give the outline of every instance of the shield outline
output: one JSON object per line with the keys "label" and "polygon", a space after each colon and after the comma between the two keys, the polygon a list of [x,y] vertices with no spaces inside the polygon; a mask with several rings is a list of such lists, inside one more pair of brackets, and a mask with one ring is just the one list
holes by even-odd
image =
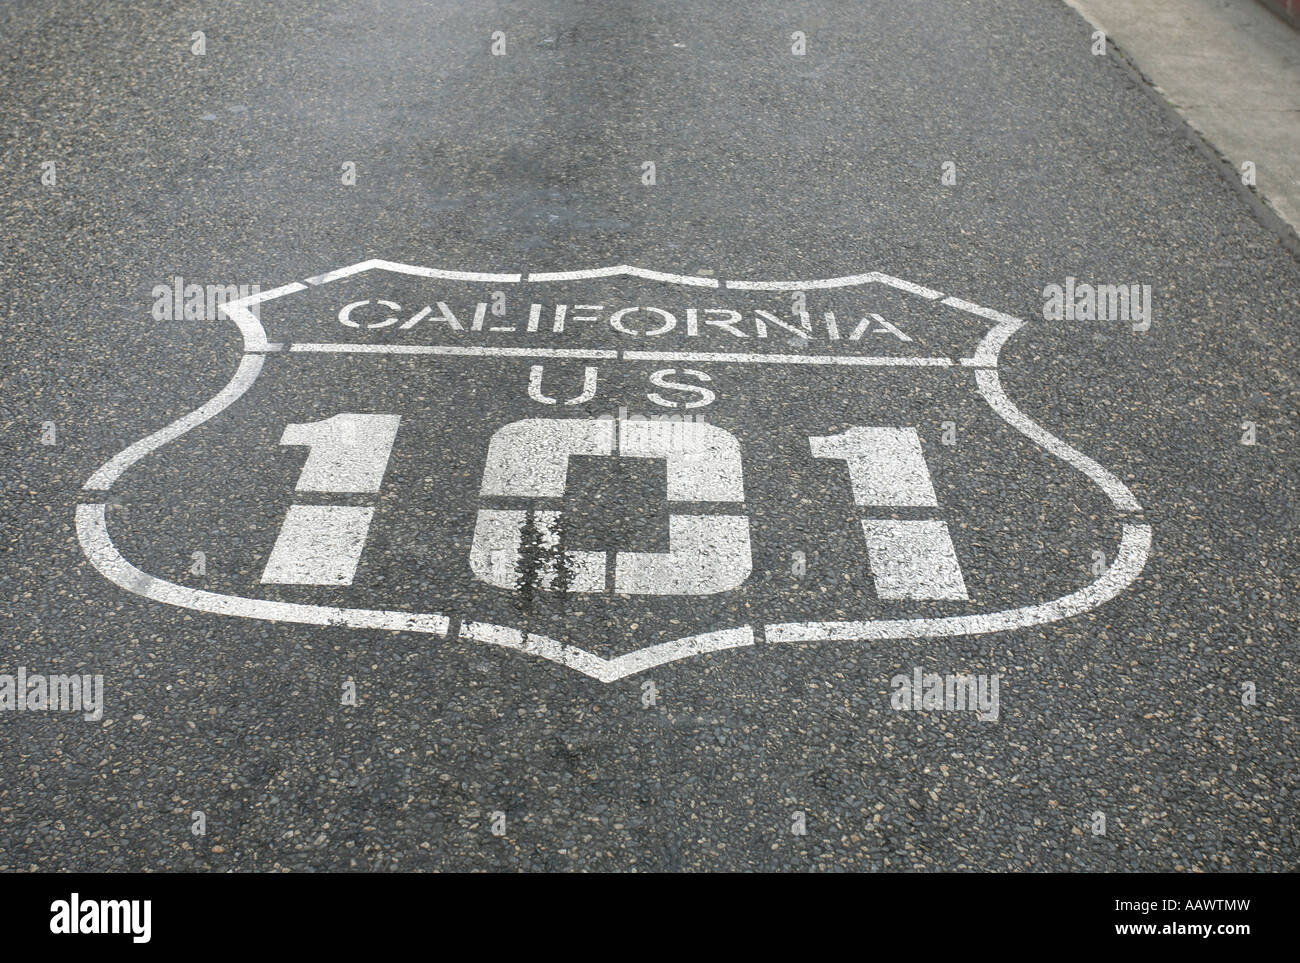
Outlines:
{"label": "shield outline", "polygon": [[[1122,520],[1118,556],[1102,575],[1084,587],[1052,601],[981,614],[929,618],[816,621],[739,626],[663,642],[608,659],[572,645],[507,626],[461,619],[456,638],[508,648],[546,659],[607,683],[694,655],[757,644],[756,629],[762,628],[764,644],[977,635],[1053,622],[1078,615],[1115,598],[1140,576],[1151,550],[1152,525],[1122,518],[1143,510],[1127,486],[1113,473],[1031,420],[1004,393],[997,372],[999,350],[1027,321],[879,272],[807,281],[746,281],[671,274],[625,265],[563,272],[487,273],[434,269],[375,258],[226,303],[222,311],[239,327],[245,351],[231,380],[205,404],[124,449],[99,468],[83,486],[83,491],[107,493],[123,472],[148,455],[227,409],[252,386],[262,369],[266,354],[283,350],[283,344],[268,341],[264,327],[250,309],[255,305],[371,270],[450,280],[506,284],[585,280],[623,275],[672,284],[739,290],[798,291],[882,284],[971,314],[993,323],[970,357],[960,359],[960,365],[975,369],[976,387],[995,414],[1042,449],[1080,471],[1105,493]],[[196,589],[151,576],[134,566],[118,552],[108,532],[106,500],[76,505],[76,528],[79,542],[89,561],[103,576],[121,588],[154,601],[212,614],[319,625],[418,632],[447,638],[452,619],[446,614],[337,607],[254,599]]]}

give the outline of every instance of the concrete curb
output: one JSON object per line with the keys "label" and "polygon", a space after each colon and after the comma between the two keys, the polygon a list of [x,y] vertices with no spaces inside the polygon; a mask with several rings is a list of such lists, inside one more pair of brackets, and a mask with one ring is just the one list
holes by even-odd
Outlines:
{"label": "concrete curb", "polygon": [[1300,30],[1300,0],[1258,0],[1280,18]]}
{"label": "concrete curb", "polygon": [[[1137,79],[1158,105],[1179,119],[1184,135],[1216,165],[1225,181],[1249,204],[1257,219],[1300,259],[1300,181],[1295,164],[1297,127],[1293,119],[1300,110],[1300,36],[1253,0],[1063,0],[1090,24],[1105,33],[1108,51]],[[1258,186],[1244,183],[1242,164],[1258,165]]]}

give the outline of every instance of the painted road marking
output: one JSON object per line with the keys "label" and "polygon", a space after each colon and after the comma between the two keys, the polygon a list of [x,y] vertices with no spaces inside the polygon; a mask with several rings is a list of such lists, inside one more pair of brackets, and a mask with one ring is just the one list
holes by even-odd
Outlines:
{"label": "painted road marking", "polygon": [[744,516],[722,515],[673,515],[669,516],[669,550],[664,553],[643,553],[619,552],[616,557],[615,593],[651,595],[704,595],[724,592],[739,587],[748,579],[753,568],[748,519]]}
{"label": "painted road marking", "polygon": [[307,279],[306,283],[312,285],[322,285],[372,270],[381,270],[393,273],[443,280],[495,283],[518,283],[523,276],[518,273],[491,273],[444,270],[379,259],[371,259]]}
{"label": "painted road marking", "polygon": [[290,506],[261,579],[264,583],[310,585],[351,585],[363,550],[374,511],[371,507],[301,505]]}
{"label": "painted road marking", "polygon": [[150,453],[174,440],[223,411],[244,394],[253,383],[263,368],[264,355],[246,352],[231,380],[219,393],[199,408],[158,431],[135,443],[116,455],[96,472],[84,485],[85,489],[108,490],[128,468]]}
{"label": "painted road marking", "polygon": [[667,496],[670,501],[744,502],[740,444],[734,435],[716,426],[703,422],[664,422],[620,419],[619,424],[619,452],[624,457],[661,458],[667,462]]}
{"label": "painted road marking", "polygon": [[[938,502],[918,433],[912,428],[854,427],[836,436],[809,438],[814,458],[847,461],[855,505],[878,507],[938,507]],[[962,600],[969,598],[946,522],[935,520],[904,521],[886,520],[862,520],[869,562],[878,597],[883,599]]]}
{"label": "painted road marking", "polygon": [[[470,555],[470,568],[479,579],[498,588],[516,590],[526,581],[536,588],[549,591],[560,590],[577,593],[603,593],[606,588],[606,553],[561,549],[560,512],[552,510],[539,510],[532,513],[531,520],[527,511],[482,509],[478,513]],[[540,544],[540,558],[531,561],[524,559],[522,551],[530,522]]]}
{"label": "painted road marking", "polygon": [[914,428],[855,427],[835,436],[809,438],[814,458],[847,461],[851,486],[855,504],[867,506],[938,506],[937,499],[923,454],[919,436]]}
{"label": "painted road marking", "polygon": [[941,600],[964,600],[969,597],[946,522],[934,520],[865,520],[861,522],[867,543],[869,561],[878,597],[885,599]]}
{"label": "painted road marking", "polygon": [[616,432],[613,420],[541,419],[526,419],[511,423],[497,430],[490,439],[480,492],[482,496],[559,498],[565,493],[570,457],[575,455],[590,456],[611,455],[614,450]]}
{"label": "painted road marking", "polygon": [[449,627],[449,617],[439,613],[418,613],[289,603],[237,596],[192,588],[149,575],[135,567],[120,554],[108,534],[106,503],[77,505],[76,522],[79,542],[90,563],[108,580],[128,591],[154,601],[212,614],[326,626],[341,626],[446,635]]}
{"label": "painted road marking", "polygon": [[720,364],[804,364],[847,365],[851,368],[952,368],[954,360],[949,357],[890,357],[886,355],[776,355],[739,351],[614,351],[603,348],[533,348],[493,347],[481,344],[365,344],[301,342],[289,345],[290,352],[337,353],[344,355],[449,355],[457,357],[565,357],[582,361],[715,361]]}
{"label": "painted road marking", "polygon": [[653,361],[702,362],[813,365],[935,367],[948,367],[953,365],[952,359],[943,357],[917,357],[804,355],[714,352],[683,352],[626,350],[622,352],[623,360]]}
{"label": "painted road marking", "polygon": [[981,394],[997,414],[1036,444],[1075,467],[1101,488],[1118,510],[1137,513],[1143,509],[1129,490],[1113,473],[1051,434],[1024,415],[1004,393],[997,372],[992,370],[976,371],[976,381]]}
{"label": "painted road marking", "polygon": [[288,350],[298,353],[332,353],[438,355],[493,358],[503,357],[596,360],[658,361],[814,365],[932,367],[953,367],[955,362],[949,357],[906,357],[846,355],[805,355],[726,352],[653,351],[594,349],[556,349],[521,347],[324,343],[293,343]]}
{"label": "painted road marking", "polygon": [[607,683],[669,663],[705,653],[755,645],[754,631],[748,626],[722,630],[660,643],[611,659],[602,658],[575,646],[564,644],[554,639],[508,627],[479,622],[463,622],[458,633],[461,639],[505,647],[553,661],[602,682]]}
{"label": "painted road marking", "polygon": [[511,347],[424,345],[347,344],[341,343],[296,343],[290,346],[290,352],[385,354],[438,355],[473,357],[563,358],[586,360],[613,360],[619,358],[616,350],[558,349]]}
{"label": "painted road marking", "polygon": [[[590,400],[595,396],[598,384],[598,368],[584,365],[583,386],[581,392],[577,395],[567,399],[563,403],[567,406],[582,404]],[[546,405],[554,405],[558,403],[558,399],[545,395],[542,389],[542,384],[544,376],[544,365],[534,365],[530,368],[528,390],[528,395],[530,399]]]}
{"label": "painted road marking", "polygon": [[619,265],[610,267],[563,272],[546,272],[528,274],[529,282],[549,282],[593,279],[617,276],[632,276],[650,280],[682,285],[708,287],[719,287],[719,281],[715,278],[664,273],[635,267],[628,265]]}
{"label": "painted road marking", "polygon": [[390,457],[401,416],[343,413],[315,423],[291,424],[286,427],[280,440],[281,446],[308,446],[310,450],[295,487],[301,492],[378,493]]}
{"label": "painted road marking", "polygon": [[764,630],[767,643],[842,641],[865,641],[905,638],[931,638],[986,634],[1048,623],[1079,615],[1115,598],[1135,581],[1144,567],[1151,550],[1152,530],[1150,525],[1125,522],[1122,526],[1122,538],[1114,563],[1098,578],[1083,588],[1051,601],[983,614],[913,619],[812,621],[769,624]]}
{"label": "painted road marking", "polygon": [[[738,440],[726,430],[703,422],[660,422],[601,419],[538,419],[520,420],[498,429],[490,439],[480,492],[483,497],[560,498],[565,492],[571,455],[614,456],[663,459],[666,463],[667,499],[672,502],[744,502],[741,452]],[[662,553],[616,552],[614,559],[613,592],[631,595],[706,595],[730,590],[745,582],[753,568],[748,519],[742,515],[669,515],[669,549]],[[535,585],[547,589],[557,586],[562,565],[568,570],[562,587],[569,592],[605,592],[607,565],[600,553],[571,552],[563,544],[560,513],[554,510],[510,511],[484,508],[479,511],[471,553],[471,568],[479,579],[498,587],[516,589],[535,562],[526,557],[530,537],[539,540],[543,563],[533,575]]]}
{"label": "painted road marking", "polygon": [[761,281],[729,280],[724,283],[728,289],[759,291],[801,291],[840,288],[879,283],[920,296],[929,300],[935,300],[943,297],[942,293],[932,289],[877,272],[827,279],[800,281]]}
{"label": "painted road marking", "polygon": [[[882,285],[986,323],[982,340],[967,357],[782,354],[464,345],[292,344],[291,354],[425,355],[458,358],[564,360],[912,368],[972,374],[975,388],[994,413],[1044,451],[1076,469],[1111,499],[1121,537],[1115,562],[1093,581],[1056,599],[1009,609],[939,617],[835,619],[768,623],[764,632],[767,643],[927,638],[995,632],[1076,616],[1112,599],[1137,579],[1151,551],[1152,527],[1128,517],[1142,506],[1118,477],[1031,420],[1008,399],[997,376],[998,354],[1025,321],[879,272],[805,281],[726,280],[645,270],[627,265],[562,272],[506,273],[451,271],[373,259],[229,302],[222,310],[241,330],[245,354],[231,380],[213,399],[109,459],[84,486],[89,493],[109,490],[139,461],[232,407],[264,371],[264,355],[284,347],[268,340],[255,306],[369,272],[490,285],[580,281],[621,276],[719,291],[800,292]],[[562,553],[563,515],[554,504],[521,511],[517,505],[483,506],[485,532],[470,568],[510,591],[517,590],[519,577],[568,578],[608,591],[688,592],[745,580],[751,556],[748,523],[740,512],[716,513],[718,502],[743,505],[738,446],[694,443],[689,430],[669,439],[661,426],[646,430],[632,420],[600,435],[601,455],[665,458],[675,505],[709,502],[715,513],[672,514],[668,553]],[[122,557],[108,535],[107,505],[97,501],[76,507],[78,540],[91,564],[115,585],[153,601],[220,615],[445,635],[450,628],[447,615],[279,602],[195,589],[144,573]],[[904,601],[966,598],[964,581],[943,520],[863,520],[861,524],[879,597]],[[755,645],[755,626],[742,626],[684,636],[606,660],[574,645],[463,614],[458,639],[516,649],[608,682],[693,655]],[[333,580],[336,588],[356,574],[371,506],[302,504],[292,506],[263,574]],[[298,491],[326,499],[333,491],[376,493],[393,440],[371,444],[371,453],[329,458],[315,449],[329,450],[333,430],[318,438],[292,434],[284,443],[310,446]],[[912,442],[876,434],[880,456],[892,466],[894,486],[880,501],[934,508],[933,482],[920,483]],[[483,491],[507,490],[518,500],[515,484],[550,493],[522,497],[554,498],[566,488],[558,464],[542,460],[520,473],[504,466],[484,471]],[[571,318],[566,302],[544,326],[538,304],[528,312],[528,331],[540,337],[562,334],[566,322],[599,319],[604,298],[581,296]],[[722,307],[687,313],[685,335],[723,330],[744,338],[735,325],[741,312]],[[619,308],[610,316],[637,336],[669,327],[670,316],[658,308]],[[356,332],[377,339],[423,322],[432,325],[432,304],[399,326],[382,315]],[[864,504],[890,490],[881,477],[890,471],[860,467],[854,502]],[[531,560],[534,573],[520,573],[517,540],[526,528],[543,558]],[[441,322],[467,335],[486,332],[482,294],[470,330],[444,308]],[[597,368],[587,366],[581,394],[566,393],[570,405],[599,396]],[[753,324],[773,323],[808,342],[808,334],[765,312],[757,312]],[[537,404],[559,403],[530,382],[527,394]],[[839,342],[839,325],[827,311],[827,338]],[[910,334],[868,312],[900,341]],[[715,381],[702,405],[714,403],[722,386]],[[385,306],[382,285],[367,301]],[[851,464],[852,453],[835,452]]]}
{"label": "painted road marking", "polygon": [[[298,492],[351,494],[379,492],[400,423],[400,416],[342,413],[318,422],[291,424],[285,427],[279,443],[283,446],[306,446],[309,450],[295,487]],[[338,506],[294,504],[290,506],[262,575],[262,583],[310,585],[352,585],[374,513],[373,507]]]}
{"label": "painted road marking", "polygon": [[[478,514],[470,558],[471,570],[483,581],[500,588],[515,590],[526,580],[540,590],[563,590],[570,593],[602,593],[606,591],[606,553],[560,549],[560,511],[533,511],[481,509]],[[669,551],[664,553],[615,552],[614,593],[633,595],[703,595],[726,591],[744,582],[750,574],[751,560],[748,521],[744,516],[695,516],[673,515],[669,518]],[[531,570],[522,550],[530,523],[534,528],[541,546],[541,560]],[[561,565],[568,571],[561,577]]]}

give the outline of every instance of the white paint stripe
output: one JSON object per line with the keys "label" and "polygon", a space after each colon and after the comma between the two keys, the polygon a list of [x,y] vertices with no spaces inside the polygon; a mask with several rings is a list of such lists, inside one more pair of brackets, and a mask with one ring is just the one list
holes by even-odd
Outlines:
{"label": "white paint stripe", "polygon": [[609,267],[560,272],[537,272],[528,274],[526,279],[530,282],[544,282],[595,279],[620,275],[624,270],[622,266],[611,266]]}
{"label": "white paint stripe", "polygon": [[351,276],[371,269],[382,262],[378,259],[369,259],[357,263],[330,271],[323,274],[308,278],[305,283],[311,285],[320,285]]}
{"label": "white paint stripe", "polygon": [[121,588],[154,601],[213,614],[326,626],[330,625],[445,635],[449,626],[449,618],[440,614],[424,614],[385,610],[350,609],[245,598],[190,588],[147,575],[126,561],[117,550],[107,533],[105,504],[78,504],[76,518],[78,537],[83,550],[93,565],[102,575]]}
{"label": "white paint stripe", "polygon": [[590,359],[601,359],[614,360],[619,356],[616,350],[590,349],[563,349],[468,346],[357,344],[333,343],[296,343],[291,346],[291,352],[332,353],[401,354],[419,355],[423,354],[474,357],[525,357]]}
{"label": "white paint stripe", "polygon": [[942,303],[987,319],[997,321],[996,325],[990,329],[978,345],[973,357],[961,359],[961,364],[966,366],[989,367],[997,367],[999,352],[1010,337],[1028,322],[1024,320],[949,296]]}
{"label": "white paint stripe", "polygon": [[719,280],[715,278],[664,273],[630,266],[624,265],[623,270],[626,274],[647,279],[682,285],[706,287],[719,287]]}
{"label": "white paint stripe", "polygon": [[232,300],[225,303],[225,308],[245,308],[271,300],[306,289],[305,284],[298,282],[292,282],[275,288],[250,294],[238,299]]}
{"label": "white paint stripe", "polygon": [[936,300],[943,297],[943,293],[908,281],[880,273],[874,275],[875,280],[888,286],[915,294],[931,300]]}
{"label": "white paint stripe", "polygon": [[659,361],[796,364],[863,366],[953,366],[951,358],[931,357],[841,356],[743,353],[644,351],[626,349],[622,354],[623,360]]}
{"label": "white paint stripe", "polygon": [[248,306],[306,289],[304,284],[294,282],[266,291],[258,292],[223,304],[220,310],[237,325],[243,339],[245,352],[232,378],[219,393],[197,409],[121,451],[93,474],[82,488],[88,490],[107,490],[130,467],[149,453],[172,441],[218,414],[244,394],[260,374],[265,358],[260,352],[281,350],[282,344],[268,344],[265,331],[258,318],[253,315]]}
{"label": "white paint stripe", "polygon": [[724,283],[726,288],[738,290],[779,291],[800,290],[829,289],[879,283],[912,293],[933,300],[942,297],[942,293],[910,282],[877,272],[871,272],[864,274],[827,279],[799,281],[755,281],[729,280]]}
{"label": "white paint stripe", "polygon": [[530,273],[527,278],[529,282],[547,282],[595,279],[616,276],[632,276],[657,281],[682,285],[706,287],[719,287],[719,281],[715,278],[665,273],[624,264],[606,267],[562,272],[540,272]]}
{"label": "white paint stripe", "polygon": [[[295,343],[290,347],[291,352],[438,355],[474,357],[511,357],[566,358],[596,360],[614,360],[620,357],[620,351],[604,349],[560,349],[512,347],[325,343]],[[622,360],[651,361],[799,364],[861,366],[952,367],[952,358],[931,357],[838,356],[702,352],[679,352],[626,350],[621,353]]]}
{"label": "white paint stripe", "polygon": [[757,281],[729,280],[724,283],[726,288],[739,290],[782,291],[836,288],[873,283],[878,276],[873,272],[864,274],[828,279],[801,281]]}
{"label": "white paint stripe", "polygon": [[468,621],[461,624],[459,635],[460,639],[501,646],[544,658],[603,682],[608,683],[671,662],[708,652],[754,645],[753,629],[747,626],[713,632],[665,642],[607,660],[575,646],[565,644],[545,636],[530,633],[526,635],[518,629],[486,623]]}
{"label": "white paint stripe", "polygon": [[1090,610],[1114,598],[1136,580],[1144,567],[1151,547],[1152,531],[1150,525],[1125,523],[1118,555],[1114,563],[1103,576],[1082,589],[1051,602],[986,614],[926,619],[781,623],[765,626],[766,639],[770,643],[824,641],[861,641],[900,638],[941,637],[982,634],[1036,625],[1068,618]]}
{"label": "white paint stripe", "polygon": [[1039,426],[1018,409],[1004,393],[996,370],[982,369],[975,372],[980,392],[995,412],[1009,424],[1044,449],[1065,461],[1083,473],[1102,489],[1120,511],[1142,511],[1141,506],[1127,487],[1110,471]]}
{"label": "white paint stripe", "polygon": [[1025,323],[1023,320],[992,309],[986,308],[965,300],[950,296],[944,299],[941,303],[947,306],[953,307],[1002,324],[1013,324],[1017,327]]}
{"label": "white paint stripe", "polygon": [[523,276],[519,273],[492,273],[445,270],[389,261],[380,259],[373,262],[373,267],[399,273],[437,279],[461,281],[499,283],[519,283]]}
{"label": "white paint stripe", "polygon": [[280,346],[267,343],[265,330],[260,321],[252,312],[249,306],[305,289],[305,285],[295,282],[266,291],[258,292],[223,304],[219,310],[237,324],[243,338],[245,352],[278,350]]}
{"label": "white paint stripe", "polygon": [[261,578],[262,583],[308,585],[352,585],[374,513],[373,507],[294,504],[290,506]]}
{"label": "white paint stripe", "polygon": [[998,367],[1000,351],[1010,337],[1026,323],[1019,319],[1011,319],[994,326],[979,343],[973,356],[961,360],[961,364],[982,367]]}
{"label": "white paint stripe", "polygon": [[446,280],[498,283],[518,283],[523,275],[516,273],[491,273],[444,270],[379,259],[369,259],[357,263],[306,279],[306,284],[317,285],[325,284],[371,270],[385,270],[390,272]]}
{"label": "white paint stripe", "polygon": [[947,523],[935,520],[864,520],[862,524],[867,543],[869,562],[878,597],[884,599],[947,600],[966,600],[968,596]]}
{"label": "white paint stripe", "polygon": [[160,430],[129,446],[96,471],[82,488],[89,490],[107,490],[130,467],[149,453],[172,441],[218,414],[244,394],[253,383],[262,369],[265,357],[260,354],[245,354],[231,380],[220,392],[199,408]]}

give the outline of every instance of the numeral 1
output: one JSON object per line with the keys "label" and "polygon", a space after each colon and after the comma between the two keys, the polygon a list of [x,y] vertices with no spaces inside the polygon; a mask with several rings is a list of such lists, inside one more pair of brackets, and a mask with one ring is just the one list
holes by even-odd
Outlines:
{"label": "numeral 1", "polygon": [[[299,493],[377,493],[382,483],[401,416],[345,413],[318,422],[287,425],[280,440],[280,445],[307,446],[309,451],[295,488]],[[374,507],[320,504],[292,504],[289,509],[262,576],[263,583],[313,585],[352,585],[374,512]]]}
{"label": "numeral 1", "polygon": [[[911,428],[854,427],[837,436],[809,437],[813,457],[847,461],[855,504],[864,506],[889,507],[937,507],[938,503],[917,431]],[[862,525],[867,544],[869,562],[878,597],[884,599],[963,600],[969,597],[946,523],[939,520],[862,520]]]}

